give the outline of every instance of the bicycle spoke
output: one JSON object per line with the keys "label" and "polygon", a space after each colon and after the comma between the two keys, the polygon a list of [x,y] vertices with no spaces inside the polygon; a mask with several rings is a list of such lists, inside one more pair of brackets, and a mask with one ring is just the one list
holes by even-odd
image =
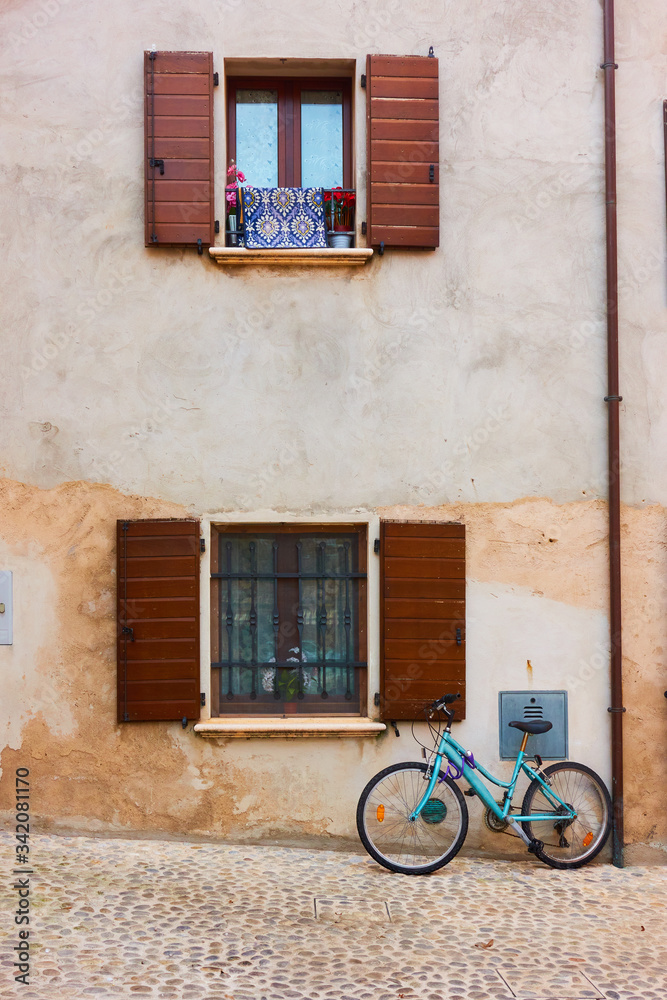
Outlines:
{"label": "bicycle spoke", "polygon": [[[538,814],[547,815],[553,812],[553,818],[546,820],[524,820],[524,826],[529,835],[541,841],[544,845],[540,858],[555,867],[578,867],[597,854],[606,841],[610,825],[610,807],[606,790],[597,775],[584,766],[567,762],[550,766],[545,773],[550,782],[550,788],[547,792],[536,781],[531,784],[524,800],[524,815]],[[565,806],[556,806],[549,801],[551,796],[557,796]],[[571,818],[567,815],[571,809],[576,815]]]}
{"label": "bicycle spoke", "polygon": [[364,843],[376,859],[394,870],[417,871],[441,866],[461,846],[467,826],[463,819],[465,808],[458,801],[461,792],[454,792],[448,783],[439,783],[432,793],[430,801],[436,800],[444,806],[442,818],[432,810],[425,817],[421,814],[413,822],[408,819],[427,790],[426,765],[398,765],[381,774],[376,782],[366,789],[359,808],[358,822]]}

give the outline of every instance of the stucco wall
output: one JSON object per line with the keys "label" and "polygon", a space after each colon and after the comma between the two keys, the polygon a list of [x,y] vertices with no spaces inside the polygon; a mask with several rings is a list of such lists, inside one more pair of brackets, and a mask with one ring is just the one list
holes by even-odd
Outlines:
{"label": "stucco wall", "polygon": [[[175,725],[115,726],[113,523],[116,517],[269,510],[307,517],[359,510],[463,520],[468,524],[468,634],[470,709],[464,737],[492,761],[497,749],[495,701],[499,688],[529,686],[526,661],[532,662],[534,688],[570,688],[571,751],[609,776],[607,647],[605,334],[602,157],[601,11],[599,3],[453,1],[291,3],[289,9],[252,0],[88,4],[80,0],[5,3],[2,14],[5,139],[0,157],[5,265],[1,470],[6,477],[2,567],[15,571],[15,645],[0,648],[0,670],[10,679],[3,767],[34,757],[43,819],[69,827],[261,836],[293,832],[350,835],[353,799],[368,776],[389,760],[413,756],[407,739],[207,744]],[[222,78],[225,58],[355,58],[355,156],[360,220],[364,219],[365,109],[359,78],[367,52],[426,53],[432,44],[441,62],[441,248],[435,252],[387,253],[355,273],[224,271],[192,252],[143,248],[142,51],[155,43],[158,49],[210,49]],[[664,462],[664,178],[661,113],[666,44],[659,0],[642,0],[617,12],[624,571],[627,833],[631,842],[667,845],[667,815],[644,803],[664,799],[667,720],[664,642],[664,528],[667,480]],[[223,86],[215,107],[218,214],[225,171]]]}

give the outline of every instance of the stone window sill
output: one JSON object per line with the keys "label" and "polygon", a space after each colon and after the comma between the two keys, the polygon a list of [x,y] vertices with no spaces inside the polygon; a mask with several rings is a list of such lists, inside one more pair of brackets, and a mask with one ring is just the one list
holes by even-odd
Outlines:
{"label": "stone window sill", "polygon": [[267,717],[230,716],[222,718],[216,718],[195,724],[194,731],[204,738],[296,738],[351,737],[376,736],[387,729],[385,724],[367,718],[355,717],[334,717],[330,718],[301,716]]}
{"label": "stone window sill", "polygon": [[269,249],[249,250],[244,248],[210,247],[209,253],[219,266],[232,266],[253,265],[314,267],[363,266],[373,254],[372,248],[324,249],[296,249],[274,250]]}

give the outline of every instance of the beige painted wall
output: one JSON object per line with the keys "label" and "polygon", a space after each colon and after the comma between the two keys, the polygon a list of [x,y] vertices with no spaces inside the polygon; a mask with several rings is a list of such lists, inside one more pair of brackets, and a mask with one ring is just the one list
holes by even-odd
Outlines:
{"label": "beige painted wall", "polygon": [[[32,760],[44,820],[66,828],[206,833],[234,836],[351,835],[354,799],[369,775],[390,760],[413,756],[409,739],[205,743],[177,725],[115,726],[113,529],[115,517],[248,512],[262,508],[304,517],[362,511],[464,520],[468,526],[470,714],[464,738],[492,761],[497,751],[496,691],[530,684],[525,661],[532,661],[534,687],[570,689],[571,751],[609,776],[606,645],[604,221],[602,186],[601,12],[599,3],[462,0],[291,3],[289,9],[255,0],[121,2],[108,6],[73,0],[6,2],[0,15],[5,135],[0,161],[4,261],[2,397],[2,567],[15,570],[15,645],[0,648],[0,669],[7,682],[3,769]],[[356,156],[359,220],[364,219],[365,121],[359,78],[367,52],[437,53],[441,77],[441,247],[437,252],[388,253],[353,274],[253,271],[230,275],[191,252],[143,248],[142,50],[211,49],[222,76],[225,58],[275,57],[356,59]],[[667,46],[660,0],[641,0],[617,10],[623,487],[627,830],[631,842],[667,846],[665,653],[665,361],[664,176],[661,114]],[[223,87],[215,98],[218,212],[225,178]]]}

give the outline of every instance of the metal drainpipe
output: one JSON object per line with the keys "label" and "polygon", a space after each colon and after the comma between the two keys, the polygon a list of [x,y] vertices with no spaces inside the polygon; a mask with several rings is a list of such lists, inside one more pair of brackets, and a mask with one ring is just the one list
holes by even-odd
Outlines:
{"label": "metal drainpipe", "polygon": [[614,17],[614,0],[604,0],[604,62],[605,143],[606,268],[607,312],[608,395],[604,398],[608,405],[609,540],[610,618],[611,726],[613,824],[612,829],[612,862],[617,867],[624,867],[623,754],[622,642],[620,530],[620,462],[619,409],[621,398],[619,394],[617,237],[616,176],[615,74]]}

